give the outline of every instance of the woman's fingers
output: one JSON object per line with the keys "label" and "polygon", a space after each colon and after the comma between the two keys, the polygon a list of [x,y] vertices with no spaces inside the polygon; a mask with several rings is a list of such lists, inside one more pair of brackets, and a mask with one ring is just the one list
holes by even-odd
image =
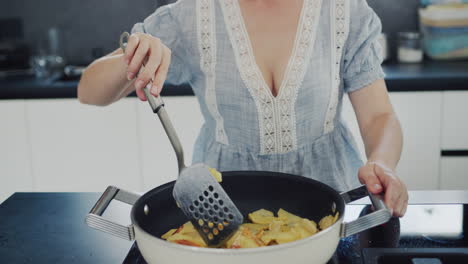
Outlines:
{"label": "woman's fingers", "polygon": [[136,82],[135,86],[137,90],[147,86],[152,80],[154,77],[161,63],[162,57],[162,50],[158,42],[154,42],[150,44],[150,50],[148,60],[144,68],[144,69],[139,75]]}
{"label": "woman's fingers", "polygon": [[383,184],[385,191],[385,195],[384,200],[386,205],[392,212],[394,216],[398,217],[402,217],[406,211],[407,204],[408,200],[408,196],[406,187],[403,182],[390,171],[389,170],[385,170],[380,166],[378,164],[374,164],[374,169],[375,173]]}
{"label": "woman's fingers", "polygon": [[398,209],[399,199],[401,195],[401,194],[397,189],[395,186],[390,184],[386,189],[385,194],[384,201],[387,206],[391,211],[394,216],[398,216]]}
{"label": "woman's fingers", "polygon": [[[137,49],[134,54],[130,63],[127,70],[128,74],[128,77],[133,76],[133,77],[137,75],[150,49],[150,43],[144,39],[140,41],[140,42]],[[137,89],[144,86],[144,84],[138,82],[138,79],[135,85]]]}
{"label": "woman's fingers", "polygon": [[[408,194],[405,186],[404,188],[400,188],[402,189],[401,194],[400,198],[399,196],[398,204],[396,207],[396,216],[401,217],[402,217],[405,215],[408,203]],[[403,185],[404,187],[404,184]]]}
{"label": "woman's fingers", "polygon": [[[125,49],[125,51],[124,60],[127,65],[129,65],[138,46],[140,41],[140,36],[139,38],[138,34],[132,34],[128,39],[127,45]],[[129,78],[129,80],[133,79],[133,77],[131,78]]]}
{"label": "woman's fingers", "polygon": [[167,47],[163,46],[162,47],[162,60],[160,65],[159,66],[155,75],[151,92],[154,96],[159,96],[159,95],[161,91],[168,74],[169,66],[171,62],[171,52]]}
{"label": "woman's fingers", "polygon": [[147,101],[146,95],[145,94],[143,90],[141,89],[136,89],[136,93],[138,97],[141,101]]}
{"label": "woman's fingers", "polygon": [[[171,53],[170,49],[163,45],[159,39],[147,34],[138,33],[130,35],[127,45],[124,60],[128,64],[127,71],[127,78],[131,80],[138,76],[134,84],[137,95],[143,101],[147,100],[146,96],[142,89],[145,87],[149,87],[152,94],[158,96],[167,77],[169,66],[171,62]],[[153,78],[152,86],[150,85]]]}
{"label": "woman's fingers", "polygon": [[371,164],[366,164],[366,165],[360,168],[358,176],[361,183],[366,185],[369,191],[374,194],[378,194],[382,192],[383,190],[382,184],[377,176],[374,171],[373,165]]}

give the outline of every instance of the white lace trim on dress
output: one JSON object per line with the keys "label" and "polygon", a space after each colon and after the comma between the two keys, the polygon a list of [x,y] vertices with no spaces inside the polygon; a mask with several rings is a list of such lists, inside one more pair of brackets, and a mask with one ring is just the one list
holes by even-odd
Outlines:
{"label": "white lace trim on dress", "polygon": [[326,134],[334,130],[335,125],[334,121],[336,116],[339,99],[339,91],[341,83],[341,75],[340,71],[341,67],[341,63],[344,51],[344,46],[349,33],[350,10],[348,0],[332,0],[330,18],[331,26],[331,56],[332,68],[331,72],[332,84],[330,95],[329,104],[326,115],[324,126],[324,133]]}
{"label": "white lace trim on dress", "polygon": [[228,139],[225,132],[223,119],[218,110],[215,87],[215,82],[216,78],[215,71],[217,50],[216,35],[215,13],[213,0],[197,0],[197,25],[198,45],[201,58],[200,62],[201,68],[206,77],[206,82],[205,99],[208,110],[216,122],[216,140],[221,143],[228,145]]}
{"label": "white lace trim on dress", "polygon": [[285,72],[284,78],[277,97],[273,96],[256,62],[251,44],[242,16],[241,10],[237,0],[220,0],[226,25],[236,58],[236,62],[242,79],[255,101],[258,114],[260,137],[260,150],[262,154],[286,153],[297,149],[296,122],[295,107],[298,91],[302,84],[314,47],[322,0],[304,0],[293,50]]}

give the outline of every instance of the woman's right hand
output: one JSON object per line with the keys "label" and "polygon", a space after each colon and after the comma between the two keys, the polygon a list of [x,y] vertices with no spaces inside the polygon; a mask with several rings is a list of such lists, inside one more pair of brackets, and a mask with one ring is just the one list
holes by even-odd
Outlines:
{"label": "woman's right hand", "polygon": [[[150,81],[152,81],[152,85],[150,91],[153,96],[158,96],[161,91],[168,72],[171,59],[171,50],[161,42],[161,40],[148,34],[140,33],[134,33],[129,37],[126,49],[125,48],[124,60],[127,65],[127,80],[133,80],[136,76],[135,85],[136,93],[140,100],[146,101],[147,99],[142,89],[147,86]],[[140,71],[140,70],[144,65],[144,70]]]}

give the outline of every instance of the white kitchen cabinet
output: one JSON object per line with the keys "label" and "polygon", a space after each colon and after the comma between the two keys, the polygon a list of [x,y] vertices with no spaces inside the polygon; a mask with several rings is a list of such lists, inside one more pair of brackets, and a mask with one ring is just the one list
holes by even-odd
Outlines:
{"label": "white kitchen cabinet", "polygon": [[448,190],[468,190],[468,157],[442,157],[441,162],[441,189]]}
{"label": "white kitchen cabinet", "polygon": [[404,137],[404,146],[402,155],[397,170],[398,174],[404,181],[411,190],[431,190],[440,188],[439,183],[440,142],[441,138],[441,116],[442,96],[442,92],[403,92],[399,93],[391,93],[390,96],[395,109],[402,126]]}
{"label": "white kitchen cabinet", "polygon": [[1,124],[0,135],[0,203],[2,202],[12,194],[17,191],[33,191],[34,183],[32,176],[31,166],[30,143],[28,139],[29,131],[26,117],[25,102],[22,100],[14,100],[10,101],[0,101],[0,120]]}
{"label": "white kitchen cabinet", "polygon": [[[143,184],[146,191],[160,185],[176,179],[178,174],[178,167],[175,153],[166,135],[159,119],[151,110],[150,106],[145,102],[140,102],[137,104],[138,136],[140,148],[141,168],[143,176]],[[196,97],[192,96],[180,97],[165,97],[164,100],[166,109],[177,132],[185,152],[185,160],[187,165],[191,164],[193,146],[200,129],[204,121]]]}
{"label": "white kitchen cabinet", "polygon": [[[397,170],[398,174],[405,182],[410,190],[426,189],[439,189],[439,183],[440,138],[442,92],[402,92],[400,93],[390,93],[391,100],[402,126],[404,137],[404,149]],[[342,115],[356,139],[361,154],[365,157],[365,151],[354,112],[348,98],[345,97]]]}
{"label": "white kitchen cabinet", "polygon": [[[0,121],[2,125],[0,132],[0,202],[15,191],[102,191],[108,185],[114,185],[133,191],[145,191],[175,179],[178,173],[175,155],[156,114],[152,113],[148,103],[139,101],[135,98],[128,98],[106,108],[82,105],[75,99],[41,100],[22,100],[0,101]],[[468,92],[402,92],[389,94],[402,124],[404,135],[404,149],[398,169],[398,173],[412,190],[423,189],[468,189],[468,179],[467,175],[468,157],[440,157],[441,149],[454,150],[468,148],[468,129],[466,120],[467,112]],[[200,128],[204,121],[196,98],[192,96],[182,97],[164,97],[168,113],[179,135],[185,151],[185,162],[191,165],[193,145]],[[354,112],[346,96],[344,103],[342,114],[355,137],[363,158],[365,153]]]}
{"label": "white kitchen cabinet", "polygon": [[468,149],[468,91],[447,91],[443,93],[443,107],[442,111],[443,115],[442,122],[442,150],[457,150]]}
{"label": "white kitchen cabinet", "polygon": [[82,105],[75,99],[47,100],[35,100],[27,101],[27,113],[31,146],[32,166],[34,177],[34,191],[102,191],[109,185],[114,185],[131,190],[140,191],[143,186],[139,160],[139,153],[137,136],[136,99],[131,99],[125,99],[105,108],[99,107]]}

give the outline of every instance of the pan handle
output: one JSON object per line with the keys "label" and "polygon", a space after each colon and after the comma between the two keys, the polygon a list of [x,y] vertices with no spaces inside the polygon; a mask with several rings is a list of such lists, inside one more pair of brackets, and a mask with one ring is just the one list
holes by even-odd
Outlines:
{"label": "pan handle", "polygon": [[341,233],[341,237],[346,237],[360,232],[385,223],[389,221],[392,216],[391,212],[386,206],[381,195],[375,195],[368,192],[366,186],[362,186],[358,188],[347,192],[341,193],[341,195],[345,202],[348,203],[364,197],[369,196],[375,211],[350,222],[342,224]]}
{"label": "pan handle", "polygon": [[113,186],[109,186],[104,192],[86,217],[85,221],[88,226],[101,231],[111,234],[120,238],[125,239],[131,241],[135,239],[134,229],[132,224],[127,226],[115,223],[102,217],[103,214],[113,199],[132,205],[136,202],[140,195],[129,192],[118,188]]}

